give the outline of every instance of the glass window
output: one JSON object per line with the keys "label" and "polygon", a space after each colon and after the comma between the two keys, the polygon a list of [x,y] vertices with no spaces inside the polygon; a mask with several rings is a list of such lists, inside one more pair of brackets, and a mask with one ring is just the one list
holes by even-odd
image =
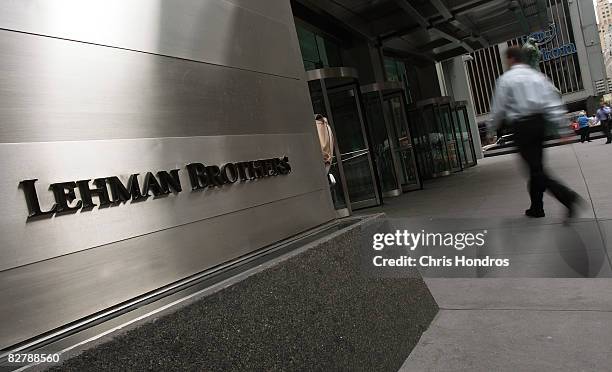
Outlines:
{"label": "glass window", "polygon": [[408,104],[413,103],[413,98],[410,85],[410,79],[409,81],[406,65],[403,61],[396,60],[391,58],[384,58],[384,66],[386,75],[388,81],[398,81],[403,83],[405,91],[406,100]]}
{"label": "glass window", "polygon": [[326,67],[334,67],[341,66],[341,57],[340,48],[333,42],[299,25],[296,25],[297,32],[304,65],[306,70],[316,69]]}
{"label": "glass window", "polygon": [[396,60],[395,60],[387,58],[384,59],[385,71],[387,76],[387,80],[392,81],[400,81],[402,80],[398,68],[398,64]]}
{"label": "glass window", "polygon": [[337,67],[342,66],[341,51],[339,46],[328,39],[321,38],[324,42],[324,48],[326,53],[328,66],[331,67]]}
{"label": "glass window", "polygon": [[323,67],[319,65],[321,65],[321,61],[318,49],[317,41],[315,35],[311,32],[297,25],[297,33],[303,60],[306,70]]}

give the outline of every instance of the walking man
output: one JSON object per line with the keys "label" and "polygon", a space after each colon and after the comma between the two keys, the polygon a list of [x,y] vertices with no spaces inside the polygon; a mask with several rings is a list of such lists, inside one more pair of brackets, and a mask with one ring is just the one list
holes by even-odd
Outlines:
{"label": "walking man", "polygon": [[612,141],[612,137],[610,125],[611,125],[610,121],[610,117],[611,111],[607,104],[602,100],[599,109],[597,110],[596,117],[600,122],[603,132],[606,137],[606,144],[610,144]]}
{"label": "walking man", "polygon": [[531,201],[531,207],[525,211],[525,216],[537,218],[545,216],[543,204],[543,193],[547,190],[567,208],[569,219],[575,215],[577,205],[580,200],[578,194],[562,184],[548,176],[543,165],[543,144],[547,131],[547,126],[558,126],[562,125],[566,111],[555,88],[543,74],[529,67],[526,63],[524,52],[519,47],[509,47],[506,52],[506,56],[509,68],[498,80],[494,97],[491,116],[492,124],[497,126],[505,120],[515,129],[515,140],[521,157],[529,168],[529,193]]}

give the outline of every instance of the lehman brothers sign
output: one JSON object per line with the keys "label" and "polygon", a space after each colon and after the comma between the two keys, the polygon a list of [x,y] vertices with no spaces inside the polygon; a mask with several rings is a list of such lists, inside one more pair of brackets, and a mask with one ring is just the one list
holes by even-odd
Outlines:
{"label": "lehman brothers sign", "polygon": [[[50,217],[56,214],[72,213],[80,209],[85,210],[91,210],[97,205],[101,208],[124,203],[130,200],[135,201],[145,200],[151,196],[155,197],[182,192],[182,187],[179,175],[180,169],[175,169],[168,171],[160,171],[155,174],[151,172],[146,172],[141,186],[137,174],[131,174],[125,184],[116,176],[93,179],[93,186],[91,179],[53,183],[49,187],[53,194],[55,202],[49,209],[43,211],[39,201],[35,185],[37,179],[22,180],[19,184],[24,193],[28,208],[28,220],[41,217]],[[267,177],[290,174],[291,170],[288,157],[284,157],[229,163],[219,166],[215,165],[207,166],[201,163],[191,163],[186,166],[192,192],[209,188],[220,187],[238,182],[245,182]],[[80,200],[77,200],[75,189],[79,190]],[[93,203],[93,197],[97,197],[99,204]]]}

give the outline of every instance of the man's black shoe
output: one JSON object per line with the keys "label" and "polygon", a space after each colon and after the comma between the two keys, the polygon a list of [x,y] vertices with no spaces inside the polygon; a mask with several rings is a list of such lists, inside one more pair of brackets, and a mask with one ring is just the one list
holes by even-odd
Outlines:
{"label": "man's black shoe", "polygon": [[545,212],[542,210],[536,210],[528,209],[525,211],[525,215],[532,218],[540,218],[545,217]]}

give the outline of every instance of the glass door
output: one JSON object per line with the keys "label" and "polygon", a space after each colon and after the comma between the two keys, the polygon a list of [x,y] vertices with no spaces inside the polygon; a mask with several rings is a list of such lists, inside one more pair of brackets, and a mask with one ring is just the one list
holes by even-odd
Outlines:
{"label": "glass door", "polygon": [[371,142],[371,150],[381,184],[382,192],[383,197],[396,196],[401,195],[401,186],[398,180],[397,173],[397,169],[394,148],[387,125],[385,112],[383,106],[383,102],[379,91],[372,91],[363,94],[365,108]]}
{"label": "glass door", "polygon": [[462,142],[465,156],[464,157],[464,168],[473,166],[477,164],[476,156],[468,119],[467,108],[463,105],[459,105],[455,111],[457,119],[458,130],[460,141]]}
{"label": "glass door", "polygon": [[[330,190],[335,209],[340,212],[340,216],[349,215],[351,212],[346,197],[346,186],[344,180],[344,176],[338,164],[339,155],[337,141],[334,141],[334,155],[329,172],[334,178],[337,181],[335,185],[330,185]],[[328,117],[328,112],[320,80],[309,81],[309,87],[314,113],[323,115]],[[336,138],[335,133],[333,138]]]}
{"label": "glass door", "polygon": [[413,147],[416,155],[416,159],[421,176],[426,179],[431,178],[434,172],[434,168],[432,152],[430,151],[431,147],[429,143],[429,138],[426,130],[423,112],[419,108],[415,108],[408,111],[408,122],[413,141]]}
{"label": "glass door", "polygon": [[445,137],[445,132],[443,127],[443,123],[440,119],[437,106],[432,105],[428,105],[423,108],[425,133],[429,141],[429,149],[425,149],[425,151],[430,153],[433,164],[433,171],[431,176],[434,177],[444,176],[450,174],[451,166],[449,159],[449,153]]}
{"label": "glass door", "polygon": [[424,179],[428,179],[448,175],[454,171],[459,171],[465,168],[476,164],[476,158],[471,135],[466,108],[464,103],[457,104],[447,97],[436,97],[420,101],[410,107],[408,114],[410,128],[420,176]]}
{"label": "glass door", "polygon": [[384,107],[391,129],[390,138],[393,145],[394,151],[399,162],[398,167],[399,180],[403,191],[407,191],[421,188],[420,179],[417,168],[413,145],[408,125],[405,108],[403,94],[402,92],[397,92],[384,96]]}
{"label": "glass door", "polygon": [[347,187],[351,208],[356,209],[379,205],[380,201],[374,174],[374,170],[367,139],[358,91],[356,83],[346,86],[328,90],[330,114],[328,118],[335,131],[343,169]]}
{"label": "glass door", "polygon": [[439,125],[446,148],[450,170],[451,171],[458,171],[462,169],[461,165],[460,154],[458,148],[462,143],[458,142],[455,135],[454,122],[450,104],[441,104],[435,111]]}
{"label": "glass door", "polygon": [[451,118],[453,119],[453,129],[456,141],[459,158],[461,169],[465,169],[467,166],[467,157],[465,145],[463,140],[463,136],[460,124],[457,113],[458,113],[456,109],[453,109]]}

